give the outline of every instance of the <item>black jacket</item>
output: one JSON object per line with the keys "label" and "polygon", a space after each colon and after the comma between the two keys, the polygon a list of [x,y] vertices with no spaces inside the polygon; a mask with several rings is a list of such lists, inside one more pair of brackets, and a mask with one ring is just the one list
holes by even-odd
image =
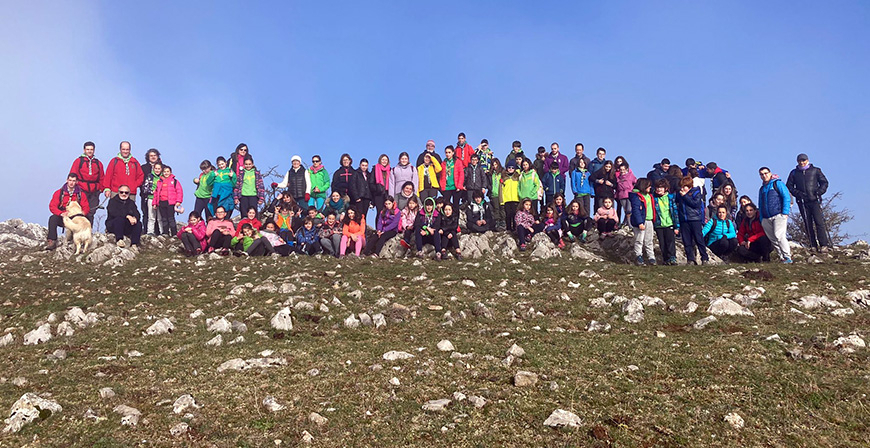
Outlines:
{"label": "black jacket", "polygon": [[789,191],[795,198],[803,201],[812,202],[821,200],[821,196],[825,194],[829,184],[822,170],[810,164],[809,168],[802,170],[795,168],[789,175],[786,184]]}
{"label": "black jacket", "polygon": [[372,200],[373,197],[371,191],[371,183],[373,183],[373,176],[371,172],[358,169],[353,172],[350,181],[349,191],[348,193],[352,203],[354,203],[358,200]]}
{"label": "black jacket", "polygon": [[470,192],[475,190],[479,191],[483,189],[487,189],[487,184],[491,185],[482,166],[479,163],[477,166],[469,165],[465,167],[464,174],[465,189]]}
{"label": "black jacket", "polygon": [[667,174],[663,169],[660,163],[653,164],[653,170],[647,173],[647,179],[654,185],[658,180],[666,178]]}
{"label": "black jacket", "polygon": [[[490,203],[483,201],[480,207],[477,207],[473,204],[469,204],[465,212],[466,214],[466,226],[471,232],[478,233],[483,233],[493,228],[492,209]],[[477,225],[477,220],[485,220],[486,224],[482,226]]]}
{"label": "black jacket", "polygon": [[107,212],[107,221],[119,217],[123,218],[127,216],[134,216],[138,221],[141,217],[134,201],[130,199],[123,200],[117,195],[111,198],[108,203],[106,208]]}
{"label": "black jacket", "polygon": [[[596,197],[601,198],[615,198],[615,189],[617,182],[615,175],[615,169],[608,173],[607,173],[603,167],[590,176],[589,181],[592,183],[594,191]],[[601,179],[611,182],[612,186],[609,186],[603,183],[599,184],[597,181]]]}

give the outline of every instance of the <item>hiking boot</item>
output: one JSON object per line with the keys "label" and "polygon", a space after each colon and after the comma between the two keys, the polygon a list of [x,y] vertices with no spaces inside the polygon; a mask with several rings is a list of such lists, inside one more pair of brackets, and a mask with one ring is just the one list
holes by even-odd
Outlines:
{"label": "hiking boot", "polygon": [[245,252],[238,250],[236,250],[231,253],[236,257],[240,257],[243,255],[241,254],[246,254]]}
{"label": "hiking boot", "polygon": [[790,258],[787,258],[782,261],[783,264],[792,264],[793,262],[794,261]]}
{"label": "hiking boot", "polygon": [[560,239],[559,241],[558,248],[561,249],[565,249],[565,245],[564,241]]}
{"label": "hiking boot", "polygon": [[406,249],[410,249],[411,247],[409,243],[408,243],[403,239],[401,240],[400,241],[400,245]]}
{"label": "hiking boot", "polygon": [[45,248],[43,248],[47,251],[55,250],[57,247],[57,240],[49,240],[51,239],[47,240],[47,244]]}
{"label": "hiking boot", "polygon": [[457,261],[461,261],[463,259],[462,255],[458,252],[456,252],[455,255],[455,257]]}
{"label": "hiking boot", "polygon": [[709,260],[702,260],[701,265],[704,266],[708,265],[709,264]]}
{"label": "hiking boot", "polygon": [[656,260],[654,258],[649,260],[648,265],[652,266],[656,266],[657,264]]}
{"label": "hiking boot", "polygon": [[643,266],[645,265],[644,260],[642,256],[638,256],[636,260],[636,265],[639,266]]}
{"label": "hiking boot", "polygon": [[521,244],[519,247],[519,251],[525,251],[526,249],[526,244]]}

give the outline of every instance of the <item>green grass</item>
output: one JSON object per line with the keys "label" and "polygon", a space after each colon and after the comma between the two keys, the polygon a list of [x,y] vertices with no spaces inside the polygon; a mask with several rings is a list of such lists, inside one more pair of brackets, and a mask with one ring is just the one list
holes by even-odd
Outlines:
{"label": "green grass", "polygon": [[[54,397],[65,410],[16,434],[0,436],[0,446],[23,446],[38,438],[40,446],[267,446],[299,444],[303,430],[312,433],[318,446],[865,446],[870,432],[870,405],[866,397],[870,366],[868,350],[845,356],[830,346],[837,336],[870,328],[870,312],[860,309],[852,316],[834,317],[821,310],[807,311],[818,318],[799,324],[788,300],[811,293],[826,294],[847,306],[846,292],[867,286],[868,266],[845,260],[825,265],[765,265],[777,277],[761,284],[768,291],[751,307],[756,317],[722,317],[700,332],[689,327],[704,314],[708,296],[740,292],[750,281],[723,273],[728,267],[637,267],[609,264],[589,266],[566,259],[534,263],[522,256],[520,265],[494,260],[413,264],[409,261],[309,259],[227,259],[196,268],[188,259],[173,265],[162,254],[146,253],[115,273],[88,265],[45,263],[1,263],[2,328],[15,327],[16,345],[0,348],[3,365],[0,404],[4,411],[26,391]],[[21,346],[21,336],[54,311],[60,319],[71,305],[104,314],[98,325],[38,346]],[[639,325],[623,322],[619,308],[591,309],[589,301],[609,291],[631,298],[647,293],[680,310],[692,299],[701,306],[691,316],[653,307]],[[409,306],[416,316],[381,328],[346,329],[341,322],[351,313],[386,311],[374,304],[389,293],[396,295],[389,301]],[[229,313],[249,326],[245,342],[212,347],[203,345],[213,336],[205,328],[204,319]],[[289,297],[316,303],[327,301],[330,311],[294,311],[294,330],[279,337],[267,322]],[[232,358],[250,358],[267,349],[288,360],[287,367],[218,373],[215,367]],[[486,398],[488,404],[480,410],[466,402],[453,402],[442,414],[421,411],[424,401],[451,397],[457,391]],[[265,281],[297,285],[293,294],[228,294],[233,285]],[[542,425],[555,408],[571,410],[584,420],[581,428],[555,430]],[[188,392],[203,406],[190,421],[172,413],[172,401]],[[122,427],[112,408],[120,403],[138,408],[143,414],[138,427]],[[176,329],[172,335],[145,337],[140,333],[159,317],[174,317]],[[519,389],[511,384],[516,370],[530,370],[541,375],[537,386]],[[475,353],[471,359],[457,361],[434,347],[440,339],[450,339],[460,353]],[[509,368],[500,362],[513,342],[527,350],[524,359]],[[587,333],[584,326],[591,318],[612,324],[610,333]],[[391,349],[415,353],[412,360],[387,362],[380,356]],[[272,395],[288,409],[272,414],[260,405],[265,395]],[[732,430],[722,418],[736,411],[747,421],[743,430]],[[492,320],[471,314],[475,301],[484,302],[494,315]],[[786,348],[798,345],[813,359],[796,361],[787,355]],[[177,439],[168,430],[182,420],[191,425],[190,433]],[[68,358],[54,363],[45,357],[60,347],[68,351]],[[446,311],[469,316],[448,326],[442,317]],[[118,396],[105,401],[98,397],[100,387],[112,387]],[[89,407],[108,420],[93,422],[82,419]],[[330,420],[320,428],[307,419],[315,411]],[[601,279],[580,278],[577,273],[588,268],[600,273]],[[29,381],[22,389],[13,385],[10,379],[21,376]],[[800,282],[800,292],[784,291],[792,281]],[[478,288],[460,285],[462,278],[473,278]],[[543,315],[524,318],[529,305]],[[187,317],[198,307],[206,313],[199,319]],[[764,340],[776,332],[785,343]],[[129,350],[140,350],[142,357],[123,356]],[[348,296],[356,289],[363,291],[361,300]],[[341,277],[325,277],[325,270],[336,270]],[[321,370],[318,376],[306,375],[312,367]],[[347,308],[331,305],[334,296]],[[428,280],[410,281],[425,272]],[[395,375],[402,385],[388,384]],[[265,318],[248,319],[256,311]]]}

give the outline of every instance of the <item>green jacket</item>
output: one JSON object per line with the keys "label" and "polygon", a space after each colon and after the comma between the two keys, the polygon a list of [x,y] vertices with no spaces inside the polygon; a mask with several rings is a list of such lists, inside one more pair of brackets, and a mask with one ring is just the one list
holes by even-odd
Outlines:
{"label": "green jacket", "polygon": [[520,174],[518,193],[521,200],[523,199],[538,200],[538,191],[543,187],[536,171],[533,169],[531,170]]}
{"label": "green jacket", "polygon": [[[321,169],[313,173],[312,168],[308,168],[309,175],[311,183],[311,191],[308,193],[312,195],[318,194],[317,195],[325,196],[328,192],[331,185],[329,174],[326,169],[321,167]],[[319,193],[315,193],[314,187],[319,188]]]}
{"label": "green jacket", "polygon": [[195,193],[195,197],[200,198],[211,198],[212,192],[215,176],[213,171],[209,171],[207,174],[199,176]]}
{"label": "green jacket", "polygon": [[255,233],[253,237],[251,237],[240,235],[232,238],[231,242],[231,246],[235,246],[239,242],[241,241],[243,246],[243,251],[247,251],[249,247],[253,244],[254,240],[260,237],[259,233]]}

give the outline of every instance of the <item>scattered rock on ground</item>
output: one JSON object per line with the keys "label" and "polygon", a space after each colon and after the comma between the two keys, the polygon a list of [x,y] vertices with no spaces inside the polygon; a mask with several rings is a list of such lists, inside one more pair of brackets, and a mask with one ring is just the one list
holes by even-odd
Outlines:
{"label": "scattered rock on ground", "polygon": [[423,404],[422,407],[423,410],[428,411],[439,412],[444,410],[452,401],[448,399],[439,399],[437,400],[430,400]]}
{"label": "scattered rock on ground", "polygon": [[4,420],[5,425],[3,432],[17,433],[26,425],[38,420],[43,420],[55,413],[62,412],[62,406],[53,400],[43,398],[33,393],[25,393],[11,407],[8,418]]}
{"label": "scattered rock on ground", "polygon": [[527,371],[518,371],[514,377],[514,386],[520,387],[533,386],[537,384],[538,380],[538,375],[535,373]]}
{"label": "scattered rock on ground", "polygon": [[151,336],[156,335],[160,335],[170,333],[174,330],[174,326],[171,321],[167,318],[161,318],[155,322],[145,330],[144,334]]}
{"label": "scattered rock on ground", "polygon": [[556,409],[551,414],[544,422],[544,426],[557,427],[580,427],[583,421],[574,413],[561,409]]}
{"label": "scattered rock on ground", "polygon": [[292,331],[293,329],[292,319],[291,315],[291,311],[289,307],[285,307],[274,315],[270,322],[272,328],[276,330],[283,331]]}
{"label": "scattered rock on ground", "polygon": [[37,328],[29,332],[24,335],[24,345],[34,345],[45,342],[52,338],[50,323],[46,323],[41,325]]}

